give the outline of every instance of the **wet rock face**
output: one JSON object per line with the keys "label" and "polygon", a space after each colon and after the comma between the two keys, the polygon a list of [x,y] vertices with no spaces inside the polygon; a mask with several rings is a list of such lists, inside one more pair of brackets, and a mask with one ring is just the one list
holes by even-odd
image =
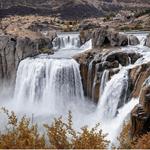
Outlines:
{"label": "wet rock face", "polygon": [[139,105],[136,106],[133,110],[131,114],[131,132],[132,138],[136,138],[134,137],[141,135],[145,133],[150,132],[150,114],[149,114],[144,111],[143,106],[139,104]]}
{"label": "wet rock face", "polygon": [[[131,52],[132,53],[127,53],[120,50],[113,50],[109,49],[109,51],[104,51],[95,49],[94,51],[94,49],[90,51],[85,53],[80,54],[74,57],[80,65],[80,68],[82,80],[84,91],[85,96],[86,96],[96,102],[98,102],[100,93],[100,87],[102,76],[105,70],[108,70],[109,72],[109,78],[115,74],[118,73],[120,64],[121,65],[123,66],[127,66],[130,63],[134,63],[137,59],[141,57],[140,54]],[[129,96],[133,89],[131,88],[130,88],[133,84],[131,79],[131,81],[129,80],[129,90],[128,94]]]}
{"label": "wet rock face", "polygon": [[132,68],[129,72],[129,75],[131,83],[131,87],[130,88],[132,92],[131,95],[131,97],[137,97],[141,96],[139,95],[142,88],[143,88],[143,84],[148,77],[149,77],[150,73],[150,64],[148,63],[146,64],[144,64],[140,66],[134,67],[136,68]]}
{"label": "wet rock face", "polygon": [[17,37],[10,35],[1,35],[0,38],[0,76],[2,80],[4,79],[14,81],[16,75],[16,71],[19,63],[23,58],[34,56],[41,53],[43,49],[46,49],[50,51],[51,46],[52,45],[48,44],[52,42],[50,40],[46,38],[34,39],[35,40],[25,37]]}
{"label": "wet rock face", "polygon": [[148,76],[144,82],[141,89],[140,96],[140,102],[142,105],[145,112],[146,113],[150,115],[150,68],[147,72],[148,75],[146,76]]}
{"label": "wet rock face", "polygon": [[139,40],[134,36],[130,36],[128,40],[128,36],[124,34],[122,34],[113,30],[108,29],[106,26],[106,28],[102,27],[104,28],[101,27],[91,31],[92,30],[83,30],[80,32],[81,44],[83,44],[90,39],[92,39],[94,49],[95,48],[97,48],[105,46],[109,46],[113,47],[118,46],[125,46],[129,44],[131,45],[135,45],[139,44]]}
{"label": "wet rock face", "polygon": [[149,75],[150,77],[150,71],[146,71],[148,77],[145,79],[143,83],[141,88],[139,98],[140,96],[140,104],[135,107],[131,114],[131,120],[132,126],[131,130],[132,136],[133,138],[137,136],[141,135],[147,132],[150,132],[150,80]]}
{"label": "wet rock face", "polygon": [[145,44],[145,46],[146,46],[150,47],[150,33],[147,37]]}
{"label": "wet rock face", "polygon": [[115,60],[119,62],[119,64],[121,64],[123,66],[127,66],[129,63],[129,57],[127,53],[119,52],[115,52],[113,53],[109,53],[111,54],[107,55],[105,59],[107,60],[105,61],[113,62]]}

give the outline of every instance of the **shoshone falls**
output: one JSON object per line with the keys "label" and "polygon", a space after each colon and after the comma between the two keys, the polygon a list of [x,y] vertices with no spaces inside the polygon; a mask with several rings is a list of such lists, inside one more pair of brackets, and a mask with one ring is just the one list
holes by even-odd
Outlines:
{"label": "shoshone falls", "polygon": [[[143,41],[146,37],[147,34],[139,33],[125,33],[128,34],[135,34],[140,41],[140,44],[136,46],[127,46],[122,48],[122,51],[128,51],[132,50],[139,53],[143,56],[137,60],[134,64],[130,64],[126,66],[119,65],[120,71],[114,75],[109,79],[109,70],[104,70],[101,79],[99,99],[99,102],[96,104],[88,98],[84,96],[83,84],[82,83],[82,78],[80,74],[80,65],[72,58],[75,54],[79,54],[92,48],[92,41],[90,40],[81,46],[80,44],[79,33],[61,33],[54,39],[53,44],[53,48],[55,52],[53,55],[42,54],[31,58],[27,58],[21,61],[18,67],[14,92],[14,97],[9,100],[3,100],[1,106],[5,106],[7,108],[16,112],[20,116],[25,114],[30,117],[33,116],[33,122],[37,122],[39,126],[51,120],[55,117],[63,115],[64,119],[65,119],[69,110],[72,111],[74,127],[78,130],[81,127],[85,125],[92,127],[97,123],[101,123],[101,127],[104,133],[108,133],[107,137],[112,143],[117,144],[117,137],[119,134],[124,121],[129,118],[129,115],[134,106],[139,103],[139,98],[131,98],[127,101],[127,97],[129,74],[129,69],[142,64],[150,60],[150,49],[144,46],[143,45]],[[6,120],[4,118],[1,122]],[[150,84],[148,81],[147,84]]]}

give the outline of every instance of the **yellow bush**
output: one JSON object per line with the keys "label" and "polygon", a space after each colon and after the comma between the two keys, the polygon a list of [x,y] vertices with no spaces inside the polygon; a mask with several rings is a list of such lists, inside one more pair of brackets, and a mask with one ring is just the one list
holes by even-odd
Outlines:
{"label": "yellow bush", "polygon": [[81,127],[81,132],[77,132],[72,126],[72,117],[71,112],[69,112],[68,119],[68,123],[65,123],[63,122],[61,116],[59,119],[55,119],[51,126],[47,125],[44,126],[47,128],[47,132],[51,146],[50,148],[61,149],[102,149],[107,148],[107,147],[110,142],[105,139],[106,135],[103,135],[101,129],[98,133],[97,131],[97,127],[98,129],[99,125],[96,125],[96,127],[89,130],[87,126],[82,128]]}
{"label": "yellow bush", "polygon": [[121,131],[119,138],[118,136],[118,140],[120,145],[119,144],[119,149],[131,149],[132,147],[133,142],[130,137],[130,132],[131,124],[129,123],[124,123],[122,133]]}
{"label": "yellow bush", "polygon": [[129,123],[125,123],[123,127],[123,129],[118,139],[120,144],[119,149],[150,149],[150,132],[148,132],[148,133],[141,136],[135,137],[133,138],[135,139],[130,138],[130,136],[131,124]]}
{"label": "yellow bush", "polygon": [[22,117],[20,121],[19,121],[14,113],[14,112],[9,113],[8,110],[7,110],[3,108],[4,113],[7,115],[8,119],[8,121],[7,132],[3,134],[0,134],[0,149],[28,149],[35,148],[33,149],[45,148],[45,142],[44,135],[41,136],[38,132],[37,127],[37,125],[30,125],[30,120],[25,117]]}
{"label": "yellow bush", "polygon": [[50,125],[44,125],[46,128],[49,141],[50,142],[46,144],[46,140],[44,136],[39,134],[37,125],[33,125],[29,119],[24,116],[19,121],[17,118],[14,112],[10,112],[4,108],[3,109],[4,113],[6,114],[8,118],[7,131],[4,133],[0,133],[0,149],[40,149],[44,148],[59,149],[102,149],[107,148],[109,142],[105,139],[106,135],[103,135],[101,129],[98,133],[97,129],[99,126],[99,124],[90,130],[89,131],[88,127],[82,127],[81,132],[77,132],[73,127],[72,116],[70,111],[68,117],[68,122],[66,123],[63,122],[61,117],[57,119],[54,119],[53,123],[49,126]]}
{"label": "yellow bush", "polygon": [[146,133],[148,134],[145,134],[138,138],[138,139],[135,143],[132,148],[135,149],[150,149],[150,132]]}

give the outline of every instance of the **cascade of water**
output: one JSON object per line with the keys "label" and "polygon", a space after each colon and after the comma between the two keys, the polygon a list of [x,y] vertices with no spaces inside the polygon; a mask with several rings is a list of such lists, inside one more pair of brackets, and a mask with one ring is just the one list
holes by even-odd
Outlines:
{"label": "cascade of water", "polygon": [[65,33],[60,33],[62,34],[58,34],[56,38],[54,39],[53,44],[53,48],[57,50],[60,49],[78,49],[80,46],[80,41],[79,34],[77,33],[71,34],[67,33],[69,34]]}
{"label": "cascade of water", "polygon": [[129,116],[134,107],[139,103],[139,99],[131,99],[131,101],[130,101],[124,105],[124,106],[119,109],[118,110],[118,115],[114,118],[111,120],[107,120],[104,122],[102,122],[102,128],[105,133],[109,133],[107,137],[111,142],[110,147],[112,143],[113,145],[117,146],[119,144],[117,138],[119,134],[121,131],[124,121],[128,120],[129,118]]}
{"label": "cascade of water", "polygon": [[103,95],[104,89],[108,80],[109,80],[109,70],[104,70],[101,80],[100,89],[100,97]]}
{"label": "cascade of water", "polygon": [[136,34],[136,37],[139,39],[141,47],[142,46],[144,46],[146,39],[146,38],[148,34]]}
{"label": "cascade of water", "polygon": [[[36,103],[38,107],[38,111],[42,109],[46,110],[49,114],[62,110],[63,114],[67,108],[70,102],[76,102],[84,100],[83,90],[82,85],[80,74],[79,65],[76,61],[72,59],[68,59],[68,52],[73,49],[81,50],[83,48],[91,46],[91,41],[88,42],[86,46],[80,47],[79,42],[79,34],[61,34],[55,39],[53,44],[55,49],[63,49],[62,53],[58,52],[56,56],[61,57],[61,59],[54,59],[43,56],[43,57],[40,56],[36,58],[29,58],[22,61],[21,62],[18,68],[17,75],[15,92],[14,97],[16,106],[21,108],[31,106],[30,111],[35,108]],[[137,103],[137,101],[131,101],[119,109],[120,103],[125,104],[128,86],[128,67],[122,68],[122,66],[120,72],[115,75],[108,82],[109,75],[109,71],[107,70],[104,71],[101,81],[100,90],[100,99],[99,103],[97,107],[97,111],[93,113],[91,118],[87,114],[81,115],[79,111],[75,121],[80,120],[79,122],[83,122],[85,118],[87,122],[91,122],[93,118],[101,122],[104,128],[108,128],[105,131],[111,136],[110,139],[113,138],[114,134],[117,134],[116,128],[118,129],[128,113],[130,113],[132,109]],[[88,84],[90,88],[86,90],[92,89],[92,84],[91,80],[93,79],[92,61],[89,66],[88,77]],[[64,54],[64,49],[70,49],[66,52],[67,55],[63,55],[63,60],[61,55]],[[139,63],[143,63],[141,59]],[[115,126],[117,121],[117,127]],[[109,130],[111,126],[111,131]]]}
{"label": "cascade of water", "polygon": [[26,104],[30,105],[38,103],[39,104],[45,105],[45,109],[46,109],[48,104],[49,106],[48,110],[50,110],[54,111],[54,110],[62,108],[67,107],[67,104],[69,101],[78,100],[82,101],[84,97],[79,68],[79,65],[75,60],[71,59],[43,59],[37,58],[35,59],[30,58],[23,60],[20,64],[17,73],[16,85],[15,94],[15,98],[19,104],[25,105]]}
{"label": "cascade of water", "polygon": [[111,119],[116,116],[119,103],[121,102],[125,103],[126,98],[126,94],[128,86],[128,70],[124,69],[122,69],[119,73],[113,76],[112,79],[108,82],[100,99],[100,101],[98,105],[98,109],[99,113],[102,118]]}
{"label": "cascade of water", "polygon": [[130,44],[130,35],[127,35],[128,41],[128,47]]}
{"label": "cascade of water", "polygon": [[88,81],[87,79],[87,86],[88,84],[87,88],[87,92],[88,96],[92,96],[90,94],[92,90],[92,88],[93,84],[92,86],[93,81],[92,83],[93,75],[93,62],[92,60],[89,64],[87,77]]}

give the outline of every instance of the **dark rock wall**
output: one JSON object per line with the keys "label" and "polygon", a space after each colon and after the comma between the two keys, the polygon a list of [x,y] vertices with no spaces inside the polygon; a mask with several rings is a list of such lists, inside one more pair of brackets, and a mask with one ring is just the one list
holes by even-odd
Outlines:
{"label": "dark rock wall", "polygon": [[0,38],[0,77],[1,81],[5,80],[13,82],[15,81],[16,73],[17,68],[20,61],[28,57],[32,57],[41,53],[46,50],[49,52],[51,51],[51,40],[47,38],[33,39],[35,40],[25,37],[16,37],[9,35],[1,35]]}
{"label": "dark rock wall", "polygon": [[[97,49],[81,54],[78,55],[74,57],[80,65],[81,74],[85,96],[89,97],[89,98],[94,100],[92,101],[98,102],[99,98],[100,90],[101,79],[104,71],[107,69],[109,72],[109,78],[115,74],[119,71],[119,65],[125,66],[129,65],[129,60],[131,60],[131,63],[134,63],[137,59],[141,57],[141,55],[140,54],[131,52],[132,53],[127,53],[120,50],[115,50],[109,49],[108,51],[96,50]],[[136,82],[130,79],[128,85],[129,83],[129,95],[128,93],[129,97],[132,92],[134,86],[132,82]],[[130,74],[132,73],[129,73],[130,77],[131,76]]]}
{"label": "dark rock wall", "polygon": [[146,46],[150,47],[150,33],[147,37],[145,44],[145,46]]}
{"label": "dark rock wall", "polygon": [[133,110],[131,114],[131,132],[132,138],[136,138],[136,137],[141,135],[147,132],[150,132],[150,83],[149,83],[150,81],[148,80],[150,75],[150,63],[147,63],[135,68],[130,71],[130,76],[132,84],[133,90],[131,96],[132,97],[139,97],[140,102]]}
{"label": "dark rock wall", "polygon": [[138,37],[132,36],[128,36],[124,34],[122,34],[113,30],[114,29],[109,29],[106,27],[100,27],[102,28],[98,28],[93,30],[82,30],[80,33],[81,44],[83,44],[90,39],[92,39],[92,44],[93,48],[99,48],[103,46],[104,47],[109,47],[107,46],[114,47],[121,46],[125,46],[129,44],[132,45],[136,45],[140,43],[138,39],[136,38]]}

